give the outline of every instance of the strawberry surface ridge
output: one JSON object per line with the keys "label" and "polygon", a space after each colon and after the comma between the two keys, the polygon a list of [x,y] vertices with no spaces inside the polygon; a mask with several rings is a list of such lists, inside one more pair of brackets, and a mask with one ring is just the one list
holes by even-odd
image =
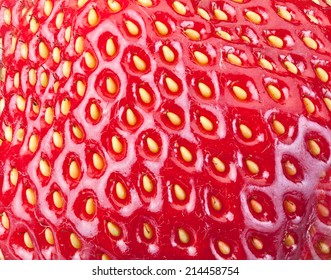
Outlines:
{"label": "strawberry surface ridge", "polygon": [[14,2],[3,0],[0,12],[0,36],[2,44],[0,94],[0,187],[0,256],[5,259],[251,259],[331,259],[331,236],[330,221],[331,196],[330,121],[331,101],[330,80],[331,30],[330,3],[326,1],[302,1],[294,4],[283,1],[266,1],[262,4],[257,1],[118,1],[55,1],[47,0]]}

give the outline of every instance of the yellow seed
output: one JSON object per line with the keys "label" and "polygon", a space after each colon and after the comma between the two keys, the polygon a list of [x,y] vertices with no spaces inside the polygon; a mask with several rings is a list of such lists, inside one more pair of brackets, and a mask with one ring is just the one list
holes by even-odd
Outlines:
{"label": "yellow seed", "polygon": [[188,30],[187,28],[184,32],[191,40],[198,41],[200,40],[200,36],[201,37],[199,32],[193,29],[188,28]]}
{"label": "yellow seed", "polygon": [[60,209],[63,208],[64,204],[64,200],[62,194],[58,191],[54,191],[53,194],[53,202],[56,208]]}
{"label": "yellow seed", "polygon": [[4,130],[5,138],[8,142],[12,142],[13,136],[13,132],[12,127],[8,126],[6,126]]}
{"label": "yellow seed", "polygon": [[276,86],[270,84],[267,86],[267,90],[271,98],[275,100],[276,101],[277,101],[282,97],[282,93],[281,92]]}
{"label": "yellow seed", "polygon": [[53,141],[54,145],[58,148],[62,148],[63,146],[63,138],[62,134],[57,131],[56,130],[53,134]]}
{"label": "yellow seed", "polygon": [[248,43],[252,43],[251,42],[250,38],[244,35],[242,37],[241,35],[241,39],[245,42]]}
{"label": "yellow seed", "polygon": [[321,149],[319,145],[316,141],[311,139],[312,140],[308,140],[308,147],[309,151],[313,156],[317,156],[320,155],[321,151]]}
{"label": "yellow seed", "polygon": [[47,59],[49,55],[49,50],[46,44],[45,44],[42,40],[39,44],[38,50],[39,48],[39,54],[43,59]]}
{"label": "yellow seed", "polygon": [[240,56],[239,58],[237,55],[230,53],[228,53],[227,56],[228,63],[229,62],[234,65],[239,66],[243,65],[242,64],[242,60],[241,62]]}
{"label": "yellow seed", "polygon": [[239,100],[246,100],[248,97],[248,95],[246,91],[240,87],[238,86],[233,86],[233,88],[232,88],[235,95]]}
{"label": "yellow seed", "polygon": [[133,111],[129,108],[128,108],[126,112],[126,120],[129,125],[132,126],[136,125],[137,121],[137,118]]}
{"label": "yellow seed", "polygon": [[166,77],[165,80],[167,86],[169,90],[173,93],[177,93],[179,89],[179,85],[171,78],[170,77]]}
{"label": "yellow seed", "polygon": [[209,132],[213,130],[214,128],[213,122],[211,120],[204,116],[200,116],[199,120],[201,125],[202,125],[203,129]]}
{"label": "yellow seed", "polygon": [[71,233],[70,236],[70,242],[73,248],[74,247],[76,249],[80,249],[82,245],[81,246],[81,242],[77,235],[75,233]]}
{"label": "yellow seed", "polygon": [[284,45],[284,43],[282,39],[274,35],[270,35],[269,37],[268,35],[268,40],[271,46],[275,47],[276,48],[282,48]]}
{"label": "yellow seed", "polygon": [[249,171],[253,174],[254,174],[254,175],[259,173],[259,167],[254,161],[250,160],[246,160],[246,165]]}
{"label": "yellow seed", "polygon": [[69,114],[71,106],[70,100],[68,98],[64,98],[61,103],[61,107],[60,109],[62,114],[66,116],[67,115]]}
{"label": "yellow seed", "polygon": [[324,205],[320,203],[317,204],[317,209],[320,215],[325,218],[329,217],[330,213],[329,209]]}
{"label": "yellow seed", "polygon": [[85,210],[88,215],[92,215],[96,212],[96,208],[94,199],[92,198],[88,198],[85,205]]}
{"label": "yellow seed", "polygon": [[137,36],[139,33],[139,28],[136,24],[129,20],[127,20],[126,22],[125,20],[126,27],[129,33],[133,36]]}
{"label": "yellow seed", "polygon": [[21,48],[21,55],[23,59],[27,59],[28,57],[28,48],[27,43],[22,43]]}
{"label": "yellow seed", "polygon": [[202,96],[206,98],[210,98],[212,94],[212,91],[210,87],[204,83],[200,82],[199,81],[198,86],[199,90]]}
{"label": "yellow seed", "polygon": [[75,41],[75,50],[78,54],[82,54],[84,50],[84,37],[82,36],[78,36]]}
{"label": "yellow seed", "polygon": [[119,237],[121,234],[121,228],[116,224],[112,222],[108,222],[107,225],[108,230],[111,235],[115,237]]}
{"label": "yellow seed", "polygon": [[99,120],[99,119],[101,115],[101,113],[99,108],[96,103],[92,103],[90,107],[90,114],[91,118],[95,121]]}
{"label": "yellow seed", "polygon": [[113,136],[111,140],[112,144],[112,147],[115,153],[120,154],[123,150],[123,145],[117,136]]}
{"label": "yellow seed", "polygon": [[170,122],[175,126],[180,126],[182,122],[181,118],[176,114],[172,112],[167,112],[166,115]]}
{"label": "yellow seed", "polygon": [[263,244],[261,240],[257,238],[253,238],[252,237],[251,242],[254,248],[258,250],[262,250],[263,248]]}
{"label": "yellow seed", "polygon": [[279,135],[281,135],[285,133],[285,128],[283,124],[277,120],[273,120],[272,126],[273,124],[273,130]]}
{"label": "yellow seed", "polygon": [[311,20],[310,21],[316,24],[319,24],[319,21],[318,20],[314,15],[310,14],[307,13],[307,17]]}
{"label": "yellow seed", "polygon": [[203,65],[203,66],[208,64],[209,62],[208,56],[203,53],[199,51],[194,51],[194,56],[197,62],[201,65]]}
{"label": "yellow seed", "polygon": [[245,12],[247,13],[245,14],[247,19],[253,23],[256,24],[260,24],[262,21],[262,19],[260,15],[255,12],[251,11],[247,11],[249,12]]}
{"label": "yellow seed", "polygon": [[214,14],[216,18],[217,19],[222,21],[226,21],[228,20],[228,16],[227,15],[224,11],[217,9],[214,10]]}
{"label": "yellow seed", "polygon": [[289,176],[294,176],[297,172],[297,170],[294,164],[289,161],[286,161],[284,165],[285,171]]}
{"label": "yellow seed", "polygon": [[107,91],[109,94],[114,95],[117,91],[117,85],[113,78],[111,77],[107,77],[106,80],[106,87]]}
{"label": "yellow seed", "polygon": [[103,157],[97,153],[94,153],[93,156],[93,165],[97,170],[101,170],[103,169],[105,165]]}
{"label": "yellow seed", "polygon": [[294,202],[286,199],[285,201],[284,199],[284,206],[286,211],[291,214],[294,213],[295,213],[296,209],[296,206]]}
{"label": "yellow seed", "polygon": [[169,31],[168,27],[163,23],[159,21],[155,21],[155,23],[154,23],[157,31],[161,36],[165,36],[168,35]]}
{"label": "yellow seed", "polygon": [[10,226],[10,222],[8,217],[6,213],[4,212],[0,214],[1,218],[1,222],[3,226],[6,230],[8,230]]}
{"label": "yellow seed", "polygon": [[46,123],[50,125],[53,123],[54,117],[54,109],[52,107],[48,107],[47,109],[46,107],[45,114],[44,118]]}
{"label": "yellow seed", "polygon": [[278,11],[278,15],[282,18],[287,21],[291,21],[292,20],[292,16],[291,16],[290,12],[283,8],[280,8]]}
{"label": "yellow seed", "polygon": [[48,17],[51,13],[53,9],[53,2],[50,0],[46,0],[44,3],[44,14]]}
{"label": "yellow seed", "polygon": [[311,114],[315,112],[315,106],[314,104],[309,98],[305,97],[303,98],[303,102],[308,113]]}
{"label": "yellow seed", "polygon": [[53,234],[50,228],[46,228],[44,234],[45,234],[45,238],[48,244],[50,245],[54,245],[54,243],[55,243]]}
{"label": "yellow seed", "polygon": [[133,61],[135,66],[137,70],[142,72],[146,71],[147,67],[146,62],[138,56],[137,55],[133,55]]}
{"label": "yellow seed", "polygon": [[34,205],[32,206],[36,205],[36,195],[35,191],[31,188],[27,188],[25,193],[26,195],[27,200],[29,204]]}
{"label": "yellow seed", "polygon": [[252,138],[252,130],[247,126],[243,124],[240,124],[239,128],[242,135],[245,139],[249,139]]}
{"label": "yellow seed", "polygon": [[295,64],[289,61],[284,61],[284,63],[283,63],[285,68],[290,72],[294,74],[297,74],[298,73],[298,69]]}
{"label": "yellow seed", "polygon": [[152,238],[154,234],[153,229],[151,225],[147,223],[144,223],[143,226],[143,234],[145,238],[149,240],[152,239]]}
{"label": "yellow seed", "polygon": [[183,201],[186,199],[186,193],[184,189],[179,185],[178,184],[174,184],[174,186],[173,187],[175,196],[178,200]]}
{"label": "yellow seed", "polygon": [[101,259],[102,260],[111,260],[111,258],[106,254],[102,254]]}
{"label": "yellow seed", "polygon": [[[20,75],[18,71],[16,74],[15,72],[14,79],[14,87],[18,89],[19,88],[20,80]],[[1,43],[0,46],[1,48]],[[1,58],[1,54],[0,56]]]}
{"label": "yellow seed", "polygon": [[331,250],[329,245],[327,243],[320,241],[318,244],[318,246],[321,252],[322,253],[327,255],[330,254]]}
{"label": "yellow seed", "polygon": [[204,19],[208,21],[210,20],[210,17],[207,11],[201,8],[198,8],[197,11],[200,16]]}
{"label": "yellow seed", "polygon": [[192,162],[193,158],[193,156],[191,152],[185,147],[184,146],[180,146],[180,148],[179,148],[182,159],[186,162]]}
{"label": "yellow seed", "polygon": [[38,20],[34,17],[32,17],[30,21],[30,28],[31,32],[35,34],[38,30],[39,29],[39,25]]}
{"label": "yellow seed", "polygon": [[42,72],[40,78],[40,82],[42,86],[42,87],[46,88],[48,86],[48,82],[49,82],[48,76],[46,72]]}
{"label": "yellow seed", "polygon": [[212,195],[210,199],[211,204],[212,208],[216,211],[220,211],[222,208],[222,204],[220,200],[220,199],[213,195]]}
{"label": "yellow seed", "polygon": [[100,19],[98,14],[94,8],[93,8],[89,11],[88,16],[88,24],[93,27],[97,25],[98,24]]}
{"label": "yellow seed", "polygon": [[190,236],[188,232],[182,228],[179,228],[178,231],[178,235],[180,242],[183,242],[181,243],[185,244],[189,243],[190,239]]}
{"label": "yellow seed", "polygon": [[69,43],[71,38],[71,26],[68,26],[65,31],[65,39],[67,43]]}
{"label": "yellow seed", "polygon": [[30,135],[32,136],[30,137],[28,146],[30,151],[33,153],[35,153],[38,148],[39,142],[39,138],[37,134],[32,134],[34,135]]}
{"label": "yellow seed", "polygon": [[228,244],[222,241],[218,241],[217,244],[219,249],[221,253],[225,255],[229,255],[231,251],[231,250]]}
{"label": "yellow seed", "polygon": [[147,142],[147,146],[150,152],[154,154],[157,154],[160,150],[160,148],[157,142],[151,138],[149,137],[147,137],[146,142]]}
{"label": "yellow seed", "polygon": [[108,0],[108,5],[111,11],[114,12],[119,12],[122,8],[119,2],[118,2],[114,0]]}
{"label": "yellow seed", "polygon": [[23,237],[25,246],[30,249],[33,249],[34,247],[33,243],[30,236],[28,232],[25,232]]}
{"label": "yellow seed", "polygon": [[106,43],[106,53],[111,57],[115,55],[116,53],[116,47],[114,42],[112,38],[109,38]]}
{"label": "yellow seed", "polygon": [[32,68],[31,68],[28,73],[28,77],[29,83],[30,83],[32,87],[33,86],[35,85],[37,81],[37,77],[36,70]]}
{"label": "yellow seed", "polygon": [[80,177],[81,173],[80,166],[76,160],[72,160],[70,163],[69,168],[69,174],[72,179],[76,180]]}
{"label": "yellow seed", "polygon": [[61,52],[59,48],[57,47],[56,46],[53,50],[52,55],[54,62],[58,64],[59,62],[60,64],[61,58]]}
{"label": "yellow seed", "polygon": [[94,56],[94,55],[89,52],[86,52],[84,58],[85,58],[85,62],[88,68],[93,69],[95,68],[97,64],[97,60]]}
{"label": "yellow seed", "polygon": [[4,22],[8,25],[12,24],[11,23],[11,20],[12,14],[10,9],[9,8],[5,8],[3,16],[4,18]]}
{"label": "yellow seed", "polygon": [[6,99],[2,98],[0,100],[0,113],[1,115],[5,107],[5,100]]}
{"label": "yellow seed", "polygon": [[147,104],[151,103],[152,99],[152,97],[148,91],[143,88],[139,88],[138,92],[139,92],[140,97],[145,104]]}
{"label": "yellow seed", "polygon": [[220,31],[217,31],[217,35],[221,37],[223,39],[227,41],[231,41],[232,39],[231,35],[227,32],[222,30],[218,30]]}
{"label": "yellow seed", "polygon": [[127,191],[125,186],[120,182],[117,182],[115,186],[115,191],[118,198],[122,200],[126,199],[127,195]]}
{"label": "yellow seed", "polygon": [[23,141],[25,132],[23,128],[21,128],[17,130],[16,134],[17,140],[21,142]]}
{"label": "yellow seed", "polygon": [[150,0],[137,0],[137,2],[141,5],[145,7],[152,7],[153,6],[153,2]]}
{"label": "yellow seed", "polygon": [[180,15],[185,15],[187,11],[186,8],[183,3],[182,3],[178,1],[174,1],[172,5],[173,8],[175,12],[179,14]]}
{"label": "yellow seed", "polygon": [[17,43],[17,39],[18,40],[16,36],[13,35],[11,38],[11,41],[10,54],[13,54],[15,51]]}
{"label": "yellow seed", "polygon": [[10,172],[10,183],[14,186],[16,186],[18,181],[18,174],[19,176],[17,168],[13,168]]}
{"label": "yellow seed", "polygon": [[17,108],[21,111],[23,112],[25,110],[26,106],[26,100],[23,96],[19,95],[17,98],[16,103]]}
{"label": "yellow seed", "polygon": [[72,131],[75,136],[76,137],[80,140],[83,138],[84,134],[80,127],[76,125],[73,125],[72,127]]}
{"label": "yellow seed", "polygon": [[267,59],[263,58],[262,57],[259,61],[260,66],[265,69],[270,70],[270,71],[273,70],[273,66],[272,65]]}
{"label": "yellow seed", "polygon": [[32,104],[32,111],[36,114],[38,115],[40,111],[40,107],[38,103],[36,102],[38,101],[33,101]]}
{"label": "yellow seed", "polygon": [[64,61],[63,65],[62,70],[64,77],[69,78],[70,76],[72,63],[69,61]]}
{"label": "yellow seed", "polygon": [[149,177],[148,175],[144,175],[142,179],[143,185],[144,190],[147,192],[149,192],[149,193],[153,191],[154,187],[154,185],[152,181]]}
{"label": "yellow seed", "polygon": [[86,86],[84,82],[80,80],[78,80],[76,85],[76,89],[79,96],[82,96],[80,97],[84,96],[86,90]]}
{"label": "yellow seed", "polygon": [[224,163],[218,158],[217,157],[213,157],[212,159],[212,163],[213,163],[216,170],[221,173],[225,171],[225,167],[226,168]]}
{"label": "yellow seed", "polygon": [[59,29],[62,27],[62,26],[64,18],[64,14],[65,13],[61,12],[57,14],[55,24],[58,30]]}
{"label": "yellow seed", "polygon": [[326,83],[329,79],[329,75],[324,69],[320,67],[316,67],[316,69],[315,69],[317,77],[323,82]]}
{"label": "yellow seed", "polygon": [[295,240],[293,236],[291,234],[287,233],[284,238],[284,244],[286,247],[290,247],[294,245],[295,245]]}
{"label": "yellow seed", "polygon": [[259,214],[262,213],[263,209],[262,205],[257,201],[255,199],[251,199],[250,201],[250,205],[252,209],[254,212]]}
{"label": "yellow seed", "polygon": [[170,63],[174,61],[175,59],[175,55],[173,51],[167,46],[163,46],[162,49],[163,56],[166,61]]}
{"label": "yellow seed", "polygon": [[39,163],[39,167],[40,171],[43,176],[48,177],[51,175],[51,168],[49,162],[45,159],[41,159]]}
{"label": "yellow seed", "polygon": [[318,44],[313,38],[309,37],[303,37],[302,39],[305,45],[310,48],[316,50],[318,48]]}

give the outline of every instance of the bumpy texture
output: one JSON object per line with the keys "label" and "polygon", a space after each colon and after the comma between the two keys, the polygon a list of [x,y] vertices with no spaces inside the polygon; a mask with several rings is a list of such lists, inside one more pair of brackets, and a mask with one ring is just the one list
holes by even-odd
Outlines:
{"label": "bumpy texture", "polygon": [[24,0],[20,1],[2,0],[0,7],[1,73],[0,94],[0,259],[232,259],[331,259],[331,160],[330,156],[331,138],[331,4],[329,0],[301,1],[248,0],[218,1],[103,0],[87,1]]}

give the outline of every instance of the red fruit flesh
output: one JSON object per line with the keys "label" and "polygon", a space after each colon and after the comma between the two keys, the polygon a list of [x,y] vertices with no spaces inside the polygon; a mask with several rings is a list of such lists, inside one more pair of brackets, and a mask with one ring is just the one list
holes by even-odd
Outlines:
{"label": "red fruit flesh", "polygon": [[60,0],[18,1],[2,0],[0,8],[0,41],[2,45],[0,67],[0,257],[6,259],[284,259],[331,259],[331,60],[331,4],[329,0],[287,2],[281,1],[230,0],[226,1],[164,1],[152,0],[66,1]]}

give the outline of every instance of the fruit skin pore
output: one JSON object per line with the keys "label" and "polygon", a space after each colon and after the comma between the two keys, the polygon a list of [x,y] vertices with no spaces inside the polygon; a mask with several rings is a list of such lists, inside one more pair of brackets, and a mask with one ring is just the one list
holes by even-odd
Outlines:
{"label": "fruit skin pore", "polygon": [[267,1],[248,0],[206,1],[112,0],[76,1],[60,0],[18,1],[2,0],[0,7],[0,258],[9,259],[331,259],[331,7],[329,1]]}

